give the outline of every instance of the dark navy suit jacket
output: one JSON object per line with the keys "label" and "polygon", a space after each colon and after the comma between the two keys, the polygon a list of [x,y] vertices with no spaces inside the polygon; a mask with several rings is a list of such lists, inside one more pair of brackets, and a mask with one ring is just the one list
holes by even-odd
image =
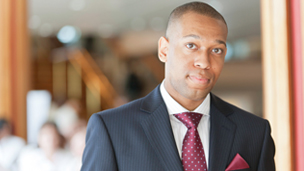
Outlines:
{"label": "dark navy suit jacket", "polygon": [[[163,100],[158,87],[145,97],[134,101],[120,107],[100,112],[91,116],[88,125],[85,150],[83,156],[83,165],[80,171],[179,171],[183,171],[182,163],[177,150],[166,106]],[[268,121],[253,115],[227,103],[211,93],[210,123],[211,121],[210,136],[209,159],[208,171],[224,171],[238,152],[248,164],[251,169],[243,169],[243,171],[275,171],[274,158],[275,149],[273,141],[270,134],[270,127]]]}

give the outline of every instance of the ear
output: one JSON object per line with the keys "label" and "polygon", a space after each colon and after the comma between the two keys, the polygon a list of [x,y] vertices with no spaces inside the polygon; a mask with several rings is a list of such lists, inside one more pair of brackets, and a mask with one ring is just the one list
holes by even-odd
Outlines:
{"label": "ear", "polygon": [[167,61],[167,57],[169,45],[169,41],[164,37],[162,37],[159,39],[158,46],[158,56],[160,61],[165,63]]}

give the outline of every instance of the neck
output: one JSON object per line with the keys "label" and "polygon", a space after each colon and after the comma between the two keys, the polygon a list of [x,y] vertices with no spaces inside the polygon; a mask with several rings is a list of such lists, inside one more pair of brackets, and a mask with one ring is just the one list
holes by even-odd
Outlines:
{"label": "neck", "polygon": [[188,93],[180,93],[178,92],[173,88],[165,84],[167,83],[165,81],[164,87],[169,95],[178,103],[183,107],[186,109],[190,111],[194,111],[205,99],[209,93],[199,94],[194,92]]}
{"label": "neck", "polygon": [[186,109],[190,111],[193,111],[204,101],[205,97],[203,100],[195,101],[187,99],[175,99],[174,97],[172,98],[176,101],[182,106]]}
{"label": "neck", "polygon": [[199,105],[201,105],[207,96],[206,94],[204,97],[197,99],[193,99],[185,97],[180,94],[171,94],[168,92],[171,97],[178,103],[183,107],[188,110],[190,111],[194,111]]}

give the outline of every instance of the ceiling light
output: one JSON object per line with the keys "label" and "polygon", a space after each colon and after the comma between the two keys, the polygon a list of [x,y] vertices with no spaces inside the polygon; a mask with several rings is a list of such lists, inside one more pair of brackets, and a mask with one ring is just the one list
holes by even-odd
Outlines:
{"label": "ceiling light", "polygon": [[81,34],[80,30],[75,28],[75,27],[67,25],[67,26],[62,27],[59,31],[57,35],[58,40],[63,43],[67,44],[77,42],[79,39],[81,35]]}
{"label": "ceiling light", "polygon": [[250,47],[249,43],[245,40],[244,39],[241,39],[237,40],[234,44],[234,53],[236,58],[239,59],[243,59],[247,58],[250,53]]}
{"label": "ceiling light", "polygon": [[227,48],[227,52],[225,58],[225,62],[230,61],[232,58],[234,54],[234,50],[232,45],[228,42],[226,42]]}

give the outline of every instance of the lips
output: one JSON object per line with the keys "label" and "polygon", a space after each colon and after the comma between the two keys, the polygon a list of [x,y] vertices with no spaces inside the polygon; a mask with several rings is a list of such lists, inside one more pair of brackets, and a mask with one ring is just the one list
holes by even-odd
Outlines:
{"label": "lips", "polygon": [[190,75],[189,77],[192,81],[193,82],[199,84],[208,84],[210,81],[210,79],[202,76],[200,75]]}

